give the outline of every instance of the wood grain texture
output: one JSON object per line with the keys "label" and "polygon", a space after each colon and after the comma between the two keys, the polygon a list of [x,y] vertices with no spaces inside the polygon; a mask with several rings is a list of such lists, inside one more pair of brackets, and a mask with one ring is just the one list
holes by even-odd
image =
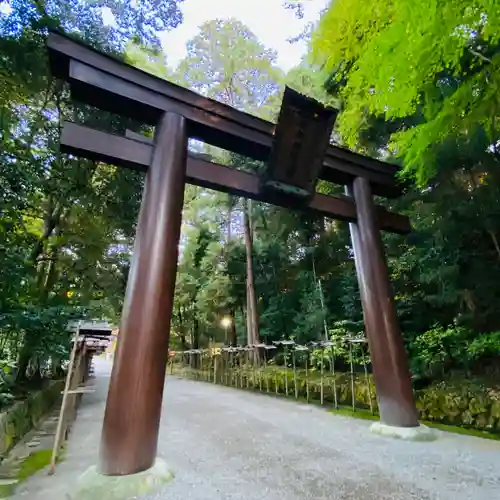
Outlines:
{"label": "wood grain texture", "polygon": [[376,223],[376,212],[370,187],[366,179],[357,178],[347,192],[355,199],[357,212],[357,223],[350,223],[350,229],[362,304],[366,331],[369,345],[381,422],[390,426],[403,427],[414,427],[419,425],[406,353],[396,311],[381,235]]}
{"label": "wood grain texture", "polygon": [[[305,203],[300,203],[295,199],[261,189],[260,178],[256,175],[208,161],[199,155],[188,153],[186,175],[186,182],[203,187],[276,205],[295,210],[299,210],[340,220],[349,221],[356,220],[356,208],[351,198],[343,196],[330,196],[317,193]],[[61,138],[61,149],[65,152],[143,171],[147,170],[153,149],[153,143],[151,139],[133,132],[127,131],[127,137],[122,137],[98,131],[70,122],[64,122]],[[408,234],[411,230],[409,219],[405,216],[390,212],[381,207],[377,207],[377,220],[381,229],[400,234]]]}
{"label": "wood grain texture", "polygon": [[98,471],[106,475],[127,475],[146,470],[152,466],[155,460],[168,352],[170,326],[173,303],[184,190],[187,143],[186,120],[180,115],[166,113],[158,127],[141,206],[132,263],[128,280],[119,336],[104,418]]}

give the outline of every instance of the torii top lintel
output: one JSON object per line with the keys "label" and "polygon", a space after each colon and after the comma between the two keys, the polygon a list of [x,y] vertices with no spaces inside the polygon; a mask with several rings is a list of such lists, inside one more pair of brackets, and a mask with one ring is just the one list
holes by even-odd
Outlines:
{"label": "torii top lintel", "polygon": [[[188,132],[190,136],[216,146],[259,160],[267,161],[275,157],[276,141],[281,125],[281,121],[276,125],[213,100],[140,70],[62,34],[53,32],[49,36],[47,44],[53,74],[69,82],[73,98],[83,102],[154,126],[166,110],[184,115],[188,122]],[[397,166],[369,158],[335,146],[328,146],[327,141],[318,163],[319,172],[307,176],[302,169],[303,182],[309,186],[316,183],[316,177],[338,184],[347,184],[357,177],[363,177],[369,180],[374,194],[387,197],[397,197],[401,191],[396,180]],[[299,102],[291,89],[286,89],[285,100]],[[286,115],[283,106],[281,115],[289,121],[291,114]],[[333,126],[334,114],[330,114],[330,125]],[[279,170],[270,165],[269,171]],[[285,169],[280,171],[283,178]],[[329,118],[322,117],[327,123]]]}

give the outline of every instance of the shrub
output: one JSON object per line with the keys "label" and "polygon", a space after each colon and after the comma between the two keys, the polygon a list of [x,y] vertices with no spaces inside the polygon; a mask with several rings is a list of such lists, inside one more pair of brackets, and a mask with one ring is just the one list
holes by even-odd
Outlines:
{"label": "shrub", "polygon": [[445,373],[454,367],[463,367],[468,364],[467,349],[467,339],[471,336],[471,332],[464,328],[452,326],[447,327],[435,326],[435,327],[417,336],[410,345],[410,358],[411,370],[416,378],[435,379],[444,377]]}
{"label": "shrub", "polygon": [[472,428],[500,432],[500,389],[488,387],[479,380],[455,379],[434,384],[416,393],[416,400],[421,419]]}

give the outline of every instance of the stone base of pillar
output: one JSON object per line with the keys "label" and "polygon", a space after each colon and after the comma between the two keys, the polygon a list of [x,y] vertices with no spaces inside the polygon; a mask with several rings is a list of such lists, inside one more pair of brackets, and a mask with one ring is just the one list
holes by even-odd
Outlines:
{"label": "stone base of pillar", "polygon": [[370,426],[370,430],[372,433],[387,437],[409,441],[414,441],[427,442],[436,440],[438,437],[437,433],[428,427],[421,424],[416,427],[399,427],[386,425],[380,422],[376,422]]}
{"label": "stone base of pillar", "polygon": [[126,500],[152,492],[173,479],[174,475],[165,462],[160,459],[156,459],[154,466],[147,470],[136,474],[124,476],[106,476],[97,472],[97,468],[93,466],[80,476],[73,491],[69,491],[67,498],[70,500],[94,500],[98,499],[115,500]]}

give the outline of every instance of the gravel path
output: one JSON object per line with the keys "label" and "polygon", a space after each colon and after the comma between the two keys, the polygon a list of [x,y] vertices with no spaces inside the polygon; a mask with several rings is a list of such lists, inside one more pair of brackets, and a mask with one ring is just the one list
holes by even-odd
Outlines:
{"label": "gravel path", "polygon": [[[370,422],[332,415],[320,408],[204,383],[168,378],[166,387],[159,448],[159,455],[166,459],[177,477],[155,494],[139,497],[143,500],[323,500],[394,500],[426,499],[461,500],[491,500],[499,497],[500,485],[500,442],[441,432],[438,440],[431,443],[410,443],[372,435],[368,429]],[[71,438],[67,460],[58,467],[57,475],[49,479],[42,473],[25,483],[15,498],[34,498],[42,500],[60,500],[65,488],[73,483],[80,472],[95,461],[102,417],[109,364],[98,359],[98,389],[96,394],[86,396]]]}

